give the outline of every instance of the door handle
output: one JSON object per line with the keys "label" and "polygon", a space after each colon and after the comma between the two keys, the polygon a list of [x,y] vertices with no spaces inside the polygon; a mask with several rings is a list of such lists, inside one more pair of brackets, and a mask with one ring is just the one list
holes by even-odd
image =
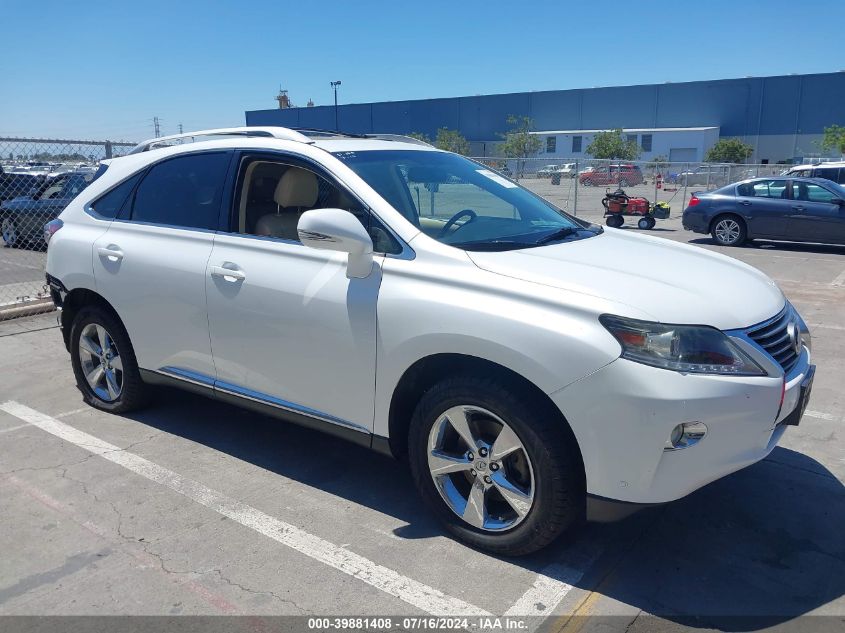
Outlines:
{"label": "door handle", "polygon": [[246,276],[241,270],[226,268],[222,266],[210,266],[210,273],[212,277],[221,278],[232,283],[245,280]]}
{"label": "door handle", "polygon": [[741,201],[740,204],[744,206],[751,206],[752,203],[749,201]]}
{"label": "door handle", "polygon": [[803,206],[797,205],[793,205],[792,208],[797,211],[804,211],[805,208]]}
{"label": "door handle", "polygon": [[106,258],[110,261],[115,262],[121,261],[124,256],[123,252],[117,247],[100,247],[96,250],[100,256]]}

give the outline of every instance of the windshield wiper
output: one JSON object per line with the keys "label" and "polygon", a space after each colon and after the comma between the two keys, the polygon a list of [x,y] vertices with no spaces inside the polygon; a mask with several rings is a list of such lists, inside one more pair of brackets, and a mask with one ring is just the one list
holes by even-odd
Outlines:
{"label": "windshield wiper", "polygon": [[472,251],[501,251],[525,248],[532,245],[528,243],[510,240],[492,240],[488,241],[448,243],[448,245],[465,250]]}
{"label": "windshield wiper", "polygon": [[542,238],[533,244],[539,246],[571,236],[576,234],[583,229],[571,227],[564,227]]}

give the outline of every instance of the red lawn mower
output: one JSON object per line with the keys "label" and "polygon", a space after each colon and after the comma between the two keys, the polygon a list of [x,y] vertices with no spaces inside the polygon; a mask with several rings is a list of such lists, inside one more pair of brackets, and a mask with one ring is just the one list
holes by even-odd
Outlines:
{"label": "red lawn mower", "polygon": [[602,204],[605,209],[606,224],[611,227],[618,228],[624,224],[624,216],[631,216],[640,218],[637,222],[637,227],[644,230],[652,229],[655,225],[657,219],[668,219],[670,210],[668,204],[664,202],[660,202],[653,205],[644,197],[630,197],[621,188],[613,192],[608,192],[602,200]]}

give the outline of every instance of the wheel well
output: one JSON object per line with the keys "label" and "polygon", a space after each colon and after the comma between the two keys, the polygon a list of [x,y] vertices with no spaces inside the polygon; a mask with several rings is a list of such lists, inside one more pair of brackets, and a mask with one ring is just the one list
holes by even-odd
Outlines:
{"label": "wheel well", "polygon": [[98,306],[109,312],[123,325],[122,321],[114,308],[109,304],[107,300],[97,293],[91,290],[83,288],[70,290],[62,302],[61,319],[62,332],[66,348],[70,351],[70,329],[76,316],[82,308],[94,305]]}
{"label": "wheel well", "polygon": [[715,215],[712,219],[708,228],[708,232],[712,232],[715,225],[719,220],[728,217],[732,217],[736,219],[747,229],[747,224],[745,220],[739,215],[733,212],[720,212]]}
{"label": "wheel well", "polygon": [[467,373],[499,377],[528,395],[531,400],[546,410],[546,414],[558,420],[571,442],[571,446],[575,447],[583,470],[583,461],[577,441],[568,423],[558,408],[545,392],[521,375],[499,364],[477,357],[459,354],[444,353],[426,357],[418,361],[405,371],[394,391],[391,401],[389,413],[389,441],[391,451],[396,458],[404,458],[407,453],[407,440],[410,421],[417,404],[424,394],[436,384],[447,377]]}

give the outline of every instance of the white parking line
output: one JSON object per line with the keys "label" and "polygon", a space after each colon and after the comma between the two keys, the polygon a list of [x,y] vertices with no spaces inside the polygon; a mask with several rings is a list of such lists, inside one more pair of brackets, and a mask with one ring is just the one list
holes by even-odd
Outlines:
{"label": "white parking line", "polygon": [[[515,604],[506,611],[505,616],[551,616],[558,605],[581,579],[586,570],[590,568],[601,553],[599,545],[595,541],[588,540],[580,543],[578,550],[567,557],[572,556],[575,560],[569,560],[568,565],[553,563],[547,566],[539,573],[532,586],[528,588]],[[543,624],[541,620],[537,625]]]}
{"label": "white parking line", "polygon": [[23,425],[12,426],[14,427],[0,429],[0,433],[6,433],[18,430],[29,427],[31,425],[27,424],[21,424]]}
{"label": "white parking line", "polygon": [[186,497],[286,546],[368,584],[430,614],[441,615],[490,616],[488,612],[408,577],[269,515],[145,459],[77,429],[17,402],[10,401],[0,404],[0,409],[61,439],[121,466],[149,480],[165,486]]}
{"label": "white parking line", "polygon": [[821,412],[810,410],[805,410],[804,415],[810,417],[815,418],[832,421],[836,419],[836,416],[828,413]]}
{"label": "white parking line", "polygon": [[845,286],[845,270],[843,270],[833,281],[831,285],[836,286]]}

